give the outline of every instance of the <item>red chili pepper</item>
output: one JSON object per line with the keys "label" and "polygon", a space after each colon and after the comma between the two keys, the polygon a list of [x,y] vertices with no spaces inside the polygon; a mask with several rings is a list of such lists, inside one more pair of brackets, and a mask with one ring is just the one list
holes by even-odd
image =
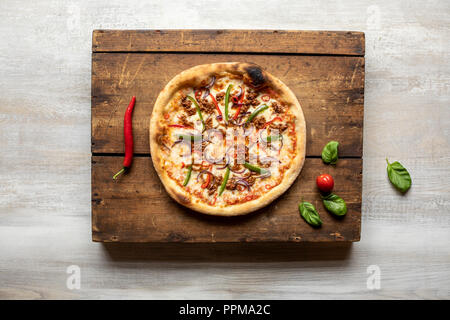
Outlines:
{"label": "red chili pepper", "polygon": [[295,125],[296,124],[292,123],[292,128],[291,126],[290,132],[291,134],[295,133]]}
{"label": "red chili pepper", "polygon": [[217,194],[216,192],[214,199],[214,201],[210,204],[213,205],[216,203],[217,198]]}
{"label": "red chili pepper", "polygon": [[261,97],[261,98],[264,102],[268,102],[271,98],[268,94],[266,94]]}
{"label": "red chili pepper", "polygon": [[265,123],[265,124],[263,128],[265,128],[272,123],[277,120],[280,121],[282,121],[282,118],[278,117],[276,117],[271,120]]}
{"label": "red chili pepper", "polygon": [[253,195],[249,195],[244,198],[246,201],[250,201],[253,200]]}
{"label": "red chili pepper", "polygon": [[205,182],[201,185],[201,188],[206,188],[209,184],[211,180],[211,176],[208,172],[207,174],[207,178]]}
{"label": "red chili pepper", "polygon": [[181,125],[177,124],[172,124],[167,126],[171,127],[182,128],[187,128],[192,129],[192,127],[190,126]]}
{"label": "red chili pepper", "polygon": [[199,90],[195,90],[194,95],[195,93],[195,98],[198,100],[200,100],[202,93],[201,89],[197,89]]}
{"label": "red chili pepper", "polygon": [[124,118],[124,131],[125,153],[125,157],[123,163],[123,168],[112,177],[115,179],[121,174],[129,170],[133,159],[133,144],[132,121],[132,114],[135,104],[136,98],[137,97],[133,96],[126,110]]}
{"label": "red chili pepper", "polygon": [[218,111],[220,116],[222,117],[222,113],[214,96],[210,93],[209,95],[211,98],[213,102],[216,107],[217,111]]}
{"label": "red chili pepper", "polygon": [[181,169],[182,169],[186,166],[184,162],[182,162]]}
{"label": "red chili pepper", "polygon": [[[235,103],[240,103],[241,105],[240,104],[237,110],[232,119],[235,120],[237,119],[238,115],[239,115],[241,110],[242,104],[245,94],[245,88],[244,88],[240,98],[239,98],[238,102],[235,102],[233,101]],[[236,96],[233,96],[232,101],[234,99],[233,98]]]}
{"label": "red chili pepper", "polygon": [[164,117],[166,120],[169,119],[170,115],[169,114],[165,114]]}
{"label": "red chili pepper", "polygon": [[236,120],[240,112],[242,105],[239,105],[238,109],[237,110],[232,119],[235,120]]}

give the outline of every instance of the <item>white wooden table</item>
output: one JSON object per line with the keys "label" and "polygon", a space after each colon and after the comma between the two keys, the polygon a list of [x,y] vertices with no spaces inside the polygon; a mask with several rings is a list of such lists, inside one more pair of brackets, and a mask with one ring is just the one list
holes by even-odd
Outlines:
{"label": "white wooden table", "polygon": [[[425,2],[395,1],[352,1],[332,3],[325,1],[244,1],[218,2],[212,5],[210,1],[132,1],[24,1],[2,0],[0,6],[0,299],[149,298],[153,299],[192,298],[277,298],[363,298],[450,298],[450,1]],[[90,87],[91,32],[99,28],[130,29],[196,28],[353,30],[366,32],[366,72],[362,241],[349,246],[251,245],[106,245],[91,242],[90,217]],[[399,195],[387,181],[385,156],[402,162],[411,172],[414,184],[406,196]],[[82,287],[70,290],[67,286],[67,268],[72,265],[80,266]],[[372,265],[380,270],[380,290],[367,285],[368,269]]]}

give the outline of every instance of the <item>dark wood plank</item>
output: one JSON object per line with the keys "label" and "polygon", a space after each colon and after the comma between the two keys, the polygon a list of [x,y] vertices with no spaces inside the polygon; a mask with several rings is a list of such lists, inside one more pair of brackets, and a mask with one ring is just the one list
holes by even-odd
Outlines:
{"label": "dark wood plank", "polygon": [[115,52],[119,51],[126,52],[238,52],[316,54],[339,55],[364,55],[365,41],[364,33],[360,32],[332,31],[295,31],[273,30],[94,30],[93,35],[93,52]]}
{"label": "dark wood plank", "polygon": [[[93,33],[92,95],[92,152],[109,154],[123,153],[123,114],[130,97],[136,95],[138,100],[134,115],[135,153],[149,154],[148,124],[153,104],[159,92],[174,75],[192,66],[204,63],[231,61],[253,62],[259,64],[286,83],[294,92],[301,102],[307,122],[308,156],[319,156],[324,144],[331,139],[340,141],[340,157],[361,157],[364,89],[364,33],[328,32],[180,30],[156,31],[99,31]],[[92,166],[92,219],[93,237],[94,241],[117,242],[253,242],[265,241],[312,242],[358,241],[360,237],[362,172],[362,159],[341,159],[336,167],[325,166],[319,158],[308,158],[297,182],[278,200],[256,213],[241,217],[227,218],[206,216],[186,209],[169,198],[154,171],[149,156],[136,158],[130,173],[114,184],[110,177],[121,164],[121,157],[94,156]],[[334,175],[336,180],[335,191],[348,202],[349,214],[343,219],[337,219],[326,212],[315,187],[315,177],[324,171]],[[313,202],[319,210],[324,224],[321,229],[313,229],[300,218],[297,206],[301,198]]]}
{"label": "dark wood plank", "polygon": [[92,153],[123,153],[123,115],[132,94],[138,96],[133,118],[133,125],[136,153],[149,153],[148,130],[150,116],[152,108],[158,94],[171,78],[183,70],[199,64],[215,62],[232,61],[252,62],[257,63],[282,80],[290,87],[299,99],[305,115],[307,127],[307,156],[319,156],[324,145],[331,139],[340,141],[340,156],[362,157],[364,81],[364,57],[353,57],[276,55],[180,54],[160,53],[156,54],[99,53],[93,53],[92,74]]}
{"label": "dark wood plank", "polygon": [[[362,170],[362,159],[348,159],[340,160],[336,167],[324,165],[320,159],[307,159],[300,176],[291,188],[277,200],[267,207],[247,216],[227,218],[207,216],[189,210],[179,205],[168,196],[153,168],[150,157],[137,157],[129,174],[115,182],[110,178],[121,165],[121,157],[96,156],[92,157],[92,224],[94,241],[117,242],[247,242],[270,241],[307,242],[358,241],[360,237]],[[335,192],[346,200],[349,211],[343,219],[338,219],[326,212],[315,186],[315,177],[324,171],[333,175],[336,181]],[[321,228],[315,229],[306,224],[298,213],[298,204],[303,199],[308,200],[316,206],[324,223]]]}

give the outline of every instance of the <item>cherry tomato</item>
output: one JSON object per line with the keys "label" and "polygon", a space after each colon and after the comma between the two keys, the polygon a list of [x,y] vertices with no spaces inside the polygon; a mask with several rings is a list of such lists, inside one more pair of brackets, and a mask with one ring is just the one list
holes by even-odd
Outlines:
{"label": "cherry tomato", "polygon": [[318,185],[319,190],[326,193],[331,192],[334,186],[334,180],[332,176],[328,174],[322,174],[317,177],[316,181],[317,187]]}

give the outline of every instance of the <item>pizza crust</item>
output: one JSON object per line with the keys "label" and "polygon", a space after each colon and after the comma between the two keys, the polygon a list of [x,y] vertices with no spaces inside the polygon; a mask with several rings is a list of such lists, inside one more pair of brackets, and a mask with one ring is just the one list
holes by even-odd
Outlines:
{"label": "pizza crust", "polygon": [[[184,71],[173,78],[160,93],[155,103],[150,120],[150,149],[153,165],[166,190],[173,199],[182,205],[196,211],[211,215],[224,216],[233,216],[247,214],[268,205],[282,194],[291,186],[298,176],[304,164],[306,145],[306,126],[301,106],[293,92],[279,79],[264,71],[256,64],[231,62],[200,65]],[[220,207],[216,207],[197,200],[193,201],[192,197],[178,186],[175,181],[170,178],[162,168],[161,146],[158,142],[158,138],[162,131],[160,122],[163,117],[165,108],[179,90],[186,87],[203,87],[202,81],[213,75],[229,74],[242,75],[245,83],[255,87],[268,85],[280,95],[281,99],[291,106],[290,110],[296,118],[295,124],[296,128],[297,148],[296,157],[292,160],[290,168],[284,172],[284,176],[281,183],[258,198],[244,203]]]}

